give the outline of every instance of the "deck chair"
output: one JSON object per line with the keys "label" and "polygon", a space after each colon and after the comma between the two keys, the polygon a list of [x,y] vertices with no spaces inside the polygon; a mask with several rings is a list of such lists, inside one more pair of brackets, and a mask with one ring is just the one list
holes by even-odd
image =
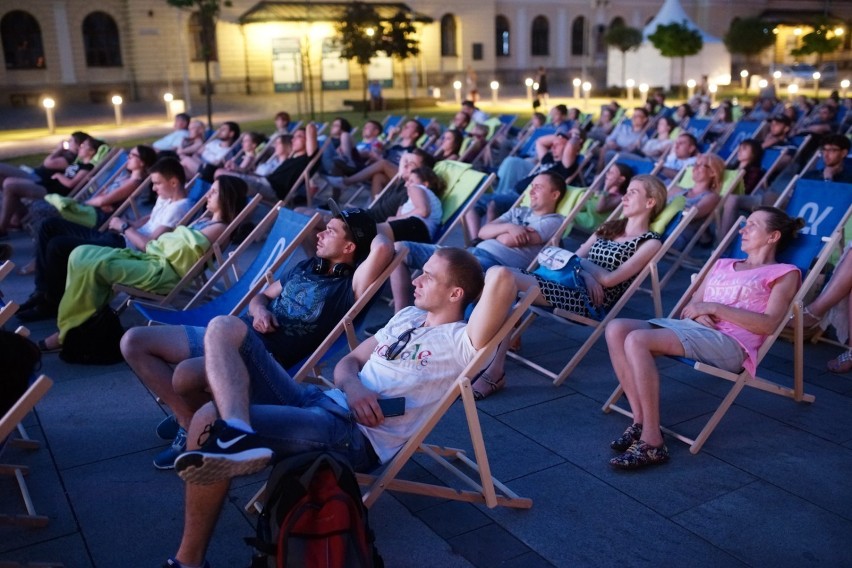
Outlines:
{"label": "deck chair", "polygon": [[113,157],[121,151],[117,148],[110,148],[107,144],[103,144],[98,149],[92,161],[93,169],[89,171],[69,190],[68,195],[74,195],[80,191],[94,180],[96,183],[100,183],[102,173],[106,165],[110,163]]}
{"label": "deck chair", "polygon": [[[1,289],[0,292],[0,329],[18,310],[18,305],[12,301],[6,302]],[[12,261],[8,260],[0,264],[0,281],[1,281],[14,270],[15,265]]]}
{"label": "deck chair", "polygon": [[665,227],[664,230],[652,225],[652,229],[662,233],[666,236],[661,247],[651,260],[636,276],[630,285],[618,300],[607,312],[603,320],[599,321],[564,310],[533,306],[528,310],[530,312],[512,336],[513,340],[520,337],[537,318],[544,316],[561,323],[572,323],[584,325],[592,328],[592,332],[583,344],[574,354],[567,364],[557,373],[543,367],[518,353],[508,352],[508,356],[522,364],[550,378],[555,386],[561,385],[573,371],[603,333],[607,324],[615,318],[640,287],[646,278],[651,277],[655,312],[659,316],[662,312],[662,305],[658,280],[658,264],[695,215],[695,209],[683,210],[683,200],[667,206],[655,222]]}
{"label": "deck chair", "polygon": [[[24,438],[10,438],[19,427],[24,418],[33,410],[35,405],[51,387],[53,383],[47,376],[41,375],[25,392],[15,404],[0,420],[0,453],[5,444],[16,444],[29,449],[39,448],[39,443],[28,438],[24,432]],[[29,467],[22,465],[0,464],[0,474],[14,477],[26,508],[26,514],[6,513],[0,513],[0,524],[10,524],[34,527],[44,527],[50,519],[46,516],[37,514],[33,503],[25,477],[29,472]]]}
{"label": "deck chair", "polygon": [[[306,216],[285,208],[280,201],[264,218],[251,233],[219,267],[189,302],[180,310],[141,300],[132,299],[129,304],[152,324],[205,326],[217,315],[240,315],[253,297],[262,291],[265,286],[279,278],[288,267],[307,236],[314,233],[322,220],[321,215]],[[252,243],[262,238],[263,244],[251,263],[235,282],[231,283],[230,279]],[[211,298],[212,294],[217,291],[221,293]],[[227,287],[224,291],[220,289],[223,285]]]}
{"label": "deck chair", "polygon": [[81,201],[85,200],[96,195],[105,188],[118,176],[122,169],[126,164],[128,157],[128,153],[123,150],[118,150],[105,162],[98,175],[89,178],[88,182],[73,193],[69,193],[68,197]]}
{"label": "deck chair", "polygon": [[[471,168],[470,164],[447,160],[443,160],[436,165],[435,172],[445,183],[446,187],[441,198],[443,215],[441,223],[436,232],[435,239],[435,244],[441,245],[445,242],[451,232],[460,224],[464,225],[464,215],[491,186],[496,178],[495,174],[485,174]],[[465,246],[469,246],[467,228],[464,227]]]}
{"label": "deck chair", "polygon": [[[384,491],[388,490],[472,503],[480,503],[492,508],[499,506],[523,509],[532,508],[532,500],[519,496],[492,476],[470,380],[490,362],[500,342],[505,339],[538,294],[538,288],[534,287],[524,293],[494,337],[481,349],[448,389],[419,429],[389,462],[374,473],[357,475],[359,483],[362,487],[362,501],[367,508],[372,507]],[[425,443],[426,438],[458,398],[461,398],[474,452],[474,459],[470,459],[462,449],[439,446]],[[432,459],[466,485],[466,489],[406,480],[398,478],[402,468],[417,452]],[[263,494],[263,488],[248,503],[245,508],[246,512],[259,511],[259,503]],[[466,470],[454,465],[450,460],[457,460]],[[472,472],[477,478],[472,477],[468,471]]]}
{"label": "deck chair", "polygon": [[538,138],[542,136],[553,134],[556,132],[556,128],[551,126],[544,126],[530,130],[525,137],[521,138],[512,150],[509,155],[514,156],[516,155],[523,158],[529,157],[535,155],[535,144]]}
{"label": "deck chair", "polygon": [[285,206],[291,206],[296,197],[300,195],[300,190],[304,189],[304,195],[308,206],[312,206],[313,196],[311,189],[311,179],[318,170],[318,165],[326,148],[331,142],[331,138],[327,137],[324,142],[320,144],[316,153],[310,160],[287,194],[283,199]]}
{"label": "deck chair", "polygon": [[[805,276],[802,285],[791,303],[788,315],[766,339],[759,350],[756,363],[758,367],[785,327],[789,318],[793,320],[794,352],[792,387],[758,376],[753,376],[744,369],[735,374],[710,365],[679,357],[672,358],[691,366],[695,370],[732,382],[732,386],[704,427],[694,439],[665,427],[663,431],[688,444],[692,454],[698,453],[744,387],[750,387],[793,399],[798,402],[814,402],[815,396],[804,393],[803,344],[803,300],[815,283],[830,257],[831,251],[842,243],[844,225],[852,214],[852,186],[819,181],[801,180],[796,184],[796,188],[786,208],[788,214],[805,218],[808,223],[789,247],[778,255],[778,261],[797,265]],[[716,262],[735,246],[736,256],[742,256],[737,243],[739,222],[731,229],[672,311],[669,317],[677,317]],[[603,406],[604,412],[614,411],[632,417],[632,412],[615,404],[624,392],[618,386]]]}
{"label": "deck chair", "polygon": [[710,129],[713,123],[713,119],[709,118],[702,118],[690,117],[687,123],[683,128],[683,131],[690,133],[695,137],[697,141],[702,142],[705,136]]}
{"label": "deck chair", "polygon": [[772,182],[775,178],[790,162],[795,149],[791,147],[771,147],[764,150],[763,156],[761,160],[761,167],[765,173],[755,186],[754,190],[769,187]]}
{"label": "deck chair", "polygon": [[[694,235],[680,251],[670,250],[668,256],[674,261],[660,281],[661,288],[663,289],[681,267],[686,264],[690,264],[690,253],[714,222],[718,227],[725,201],[732,193],[742,193],[742,181],[745,171],[739,170],[725,170],[723,176],[723,183],[720,192],[721,199],[712,213],[706,216],[696,231]],[[689,166],[680,181],[681,187],[690,187],[692,167]]]}
{"label": "deck chair", "polygon": [[737,154],[736,152],[739,145],[745,139],[759,137],[766,124],[765,122],[745,120],[733,124],[722,138],[717,143],[715,153],[721,157],[725,162],[729,166],[734,163]]}
{"label": "deck chair", "polygon": [[[185,293],[192,282],[202,277],[205,271],[211,263],[215,262],[221,265],[224,261],[224,252],[230,244],[232,236],[239,226],[247,220],[263,199],[258,193],[246,205],[241,212],[237,215],[220,235],[183,276],[177,284],[166,294],[160,294],[121,284],[115,284],[112,289],[117,293],[125,293],[132,297],[140,297],[164,305],[173,304],[179,295]],[[126,300],[123,304],[125,309],[128,305]]]}

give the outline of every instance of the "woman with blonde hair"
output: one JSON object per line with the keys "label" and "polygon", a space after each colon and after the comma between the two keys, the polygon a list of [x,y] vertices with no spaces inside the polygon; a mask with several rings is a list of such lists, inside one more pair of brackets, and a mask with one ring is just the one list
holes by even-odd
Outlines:
{"label": "woman with blonde hair", "polygon": [[711,153],[706,153],[699,156],[692,168],[693,187],[687,188],[675,186],[669,189],[669,201],[678,196],[684,196],[686,200],[686,208],[693,207],[698,210],[693,220],[685,229],[673,245],[673,249],[682,249],[693,237],[707,216],[711,215],[721,200],[720,193],[724,183],[725,162],[718,156]]}

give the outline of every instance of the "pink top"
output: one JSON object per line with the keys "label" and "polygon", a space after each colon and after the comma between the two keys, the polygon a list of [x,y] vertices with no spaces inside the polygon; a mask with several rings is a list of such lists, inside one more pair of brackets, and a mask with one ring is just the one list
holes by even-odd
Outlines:
{"label": "pink top", "polygon": [[[732,307],[764,314],[775,281],[792,271],[800,272],[795,265],[778,263],[747,270],[736,271],[733,266],[743,260],[729,259],[719,259],[707,277],[703,301],[717,303]],[[717,330],[735,339],[745,349],[746,357],[743,365],[754,377],[758,352],[766,337],[747,330],[731,322],[720,320],[716,325]]]}

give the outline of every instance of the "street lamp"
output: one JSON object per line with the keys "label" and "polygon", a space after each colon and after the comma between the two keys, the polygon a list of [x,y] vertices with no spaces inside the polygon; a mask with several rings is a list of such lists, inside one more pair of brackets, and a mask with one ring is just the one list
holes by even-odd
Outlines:
{"label": "street lamp", "polygon": [[54,114],[55,100],[50,97],[45,97],[42,101],[42,105],[45,110],[49,134],[55,134],[55,121]]}
{"label": "street lamp", "polygon": [[781,71],[777,70],[773,72],[773,84],[776,91],[776,93],[779,87],[779,81],[782,75]]}
{"label": "street lamp", "polygon": [[708,88],[711,96],[711,107],[715,104],[716,94],[718,90],[718,86],[715,83],[711,83]]}
{"label": "street lamp", "polygon": [[531,100],[532,100],[532,87],[534,82],[533,79],[529,77],[525,79],[525,85],[527,89],[527,98]]}
{"label": "street lamp", "polygon": [[639,86],[639,90],[641,94],[641,97],[642,101],[643,101],[647,100],[647,94],[649,90],[649,85],[646,83],[641,83]]}
{"label": "street lamp", "polygon": [[816,71],[815,71],[812,76],[814,80],[815,88],[815,97],[818,101],[819,95],[819,81],[821,77],[821,76],[820,72]]}
{"label": "street lamp", "polygon": [[747,95],[748,91],[747,81],[748,79],[749,73],[746,69],[742,69],[740,73],[741,80],[741,84],[744,96]]}
{"label": "street lamp", "polygon": [[495,104],[497,103],[498,97],[499,82],[495,80],[494,80],[490,82],[490,86],[492,91],[492,103]]}
{"label": "street lamp", "polygon": [[461,104],[461,91],[462,85],[461,81],[457,80],[453,82],[453,86],[455,93],[456,104]]}
{"label": "street lamp", "polygon": [[768,86],[768,81],[765,79],[760,79],[758,83],[758,85],[759,89],[763,90],[764,89]]}
{"label": "street lamp", "polygon": [[588,111],[588,105],[590,93],[592,86],[590,82],[587,81],[582,84],[583,95],[584,99],[584,110]]}
{"label": "street lamp", "polygon": [[573,87],[572,94],[572,98],[578,99],[579,97],[579,90],[583,81],[579,78],[574,78],[572,82]]}
{"label": "street lamp", "polygon": [[694,95],[694,90],[696,86],[696,82],[694,79],[690,79],[687,81],[688,93],[688,99],[692,99]]}
{"label": "street lamp", "polygon": [[122,125],[122,112],[121,107],[123,103],[123,98],[119,95],[114,95],[111,99],[112,104],[114,105],[115,117],[116,125]]}
{"label": "street lamp", "polygon": [[365,32],[368,37],[372,37],[375,35],[375,31],[372,27],[368,27],[365,31]]}
{"label": "street lamp", "polygon": [[788,102],[792,102],[794,96],[797,94],[798,90],[798,86],[796,83],[792,83],[787,87],[788,97]]}
{"label": "street lamp", "polygon": [[173,118],[172,113],[171,104],[174,99],[174,95],[170,92],[166,92],[163,96],[164,103],[165,103],[167,119],[170,120]]}
{"label": "street lamp", "polygon": [[632,106],[634,95],[633,89],[635,85],[635,81],[632,79],[628,79],[624,82],[627,89],[627,93],[629,104]]}
{"label": "street lamp", "polygon": [[840,86],[842,90],[842,96],[845,97],[847,96],[847,92],[850,86],[850,81],[849,79],[845,79],[840,82]]}

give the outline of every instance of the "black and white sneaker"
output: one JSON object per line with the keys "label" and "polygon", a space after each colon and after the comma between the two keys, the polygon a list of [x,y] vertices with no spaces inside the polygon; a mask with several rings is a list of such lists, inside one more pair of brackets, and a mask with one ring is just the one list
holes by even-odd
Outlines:
{"label": "black and white sneaker", "polygon": [[200,449],[181,454],[174,462],[174,466],[179,476],[186,482],[205,485],[239,476],[252,474],[266,467],[273,455],[271,448],[262,446],[258,436],[232,427],[222,420],[216,420],[212,426],[208,426],[202,435],[209,434],[206,440]]}

